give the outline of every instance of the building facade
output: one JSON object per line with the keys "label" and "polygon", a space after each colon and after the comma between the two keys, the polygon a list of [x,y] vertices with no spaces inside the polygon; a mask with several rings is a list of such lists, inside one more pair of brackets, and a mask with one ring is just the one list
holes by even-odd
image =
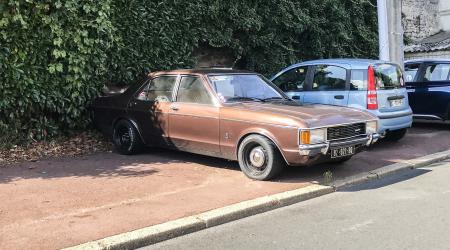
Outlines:
{"label": "building facade", "polygon": [[405,59],[432,58],[450,58],[450,0],[402,0],[402,23],[407,43],[405,47]]}

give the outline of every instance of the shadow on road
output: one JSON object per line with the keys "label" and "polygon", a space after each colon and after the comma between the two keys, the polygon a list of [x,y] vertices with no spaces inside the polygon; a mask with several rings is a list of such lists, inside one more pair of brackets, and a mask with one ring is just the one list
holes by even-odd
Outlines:
{"label": "shadow on road", "polygon": [[410,170],[410,169],[398,174],[394,175],[384,178],[372,181],[364,184],[358,185],[341,190],[338,191],[341,192],[355,192],[359,191],[377,189],[394,184],[402,182],[407,180],[412,179],[432,171],[433,170],[425,169],[416,169]]}

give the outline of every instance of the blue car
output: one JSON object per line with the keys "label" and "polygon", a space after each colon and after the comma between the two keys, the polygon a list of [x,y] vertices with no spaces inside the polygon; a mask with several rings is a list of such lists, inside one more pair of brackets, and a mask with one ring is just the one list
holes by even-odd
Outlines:
{"label": "blue car", "polygon": [[450,60],[440,60],[430,59],[428,60],[413,60],[405,62],[405,78],[410,104],[414,114],[414,118],[420,120],[425,120],[449,122],[450,120]]}
{"label": "blue car", "polygon": [[368,111],[377,116],[380,120],[378,131],[388,140],[397,141],[404,137],[408,129],[412,124],[412,111],[409,105],[407,92],[405,86],[401,68],[396,64],[383,61],[364,59],[323,59],[321,60],[307,61],[289,66],[271,78],[272,82],[285,92],[291,98],[302,103],[316,103],[351,107]]}

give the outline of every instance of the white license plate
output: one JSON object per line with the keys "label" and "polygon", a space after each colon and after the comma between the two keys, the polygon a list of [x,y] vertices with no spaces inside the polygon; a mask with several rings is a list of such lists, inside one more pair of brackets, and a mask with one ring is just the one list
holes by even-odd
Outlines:
{"label": "white license plate", "polygon": [[338,158],[347,156],[355,154],[355,147],[353,146],[346,146],[348,147],[336,148],[331,149],[330,154],[331,158]]}
{"label": "white license plate", "polygon": [[392,100],[390,101],[391,107],[398,107],[403,105],[403,99],[394,99],[396,100]]}

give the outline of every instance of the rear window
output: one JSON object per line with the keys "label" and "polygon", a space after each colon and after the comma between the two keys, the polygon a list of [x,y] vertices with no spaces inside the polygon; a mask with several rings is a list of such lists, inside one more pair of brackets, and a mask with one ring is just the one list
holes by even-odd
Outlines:
{"label": "rear window", "polygon": [[378,64],[374,66],[375,75],[375,79],[377,84],[377,89],[392,89],[399,88],[403,87],[403,79],[402,72],[399,66],[391,64]]}
{"label": "rear window", "polygon": [[[399,88],[403,87],[403,80],[401,68],[397,66],[392,64],[379,64],[374,66],[375,77],[377,85],[377,89],[392,89]],[[368,70],[357,69],[355,70],[351,70],[350,90],[367,90],[368,78]]]}

